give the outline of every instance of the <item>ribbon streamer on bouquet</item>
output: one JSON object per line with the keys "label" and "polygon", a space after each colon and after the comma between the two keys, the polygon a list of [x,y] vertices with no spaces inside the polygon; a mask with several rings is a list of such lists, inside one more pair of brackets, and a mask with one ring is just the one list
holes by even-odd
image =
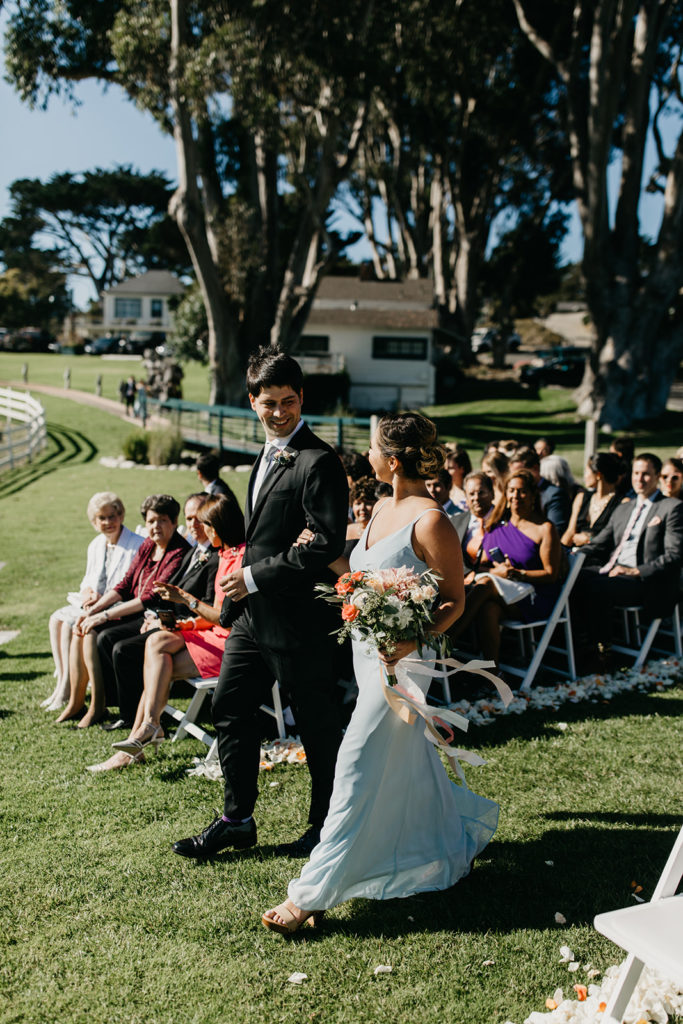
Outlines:
{"label": "ribbon streamer on bouquet", "polygon": [[[413,724],[419,715],[425,722],[425,737],[443,751],[452,769],[465,787],[469,789],[460,761],[476,766],[486,765],[486,761],[477,754],[454,746],[455,730],[467,731],[469,723],[465,717],[447,708],[440,708],[427,704],[426,697],[418,684],[407,678],[392,684],[391,680],[397,678],[386,673],[386,680],[382,675],[382,682],[385,698],[393,712],[407,724]],[[475,660],[463,663],[451,658],[421,660],[407,658],[398,664],[417,674],[434,676],[435,666],[441,666],[444,675],[452,675],[461,671],[481,675],[493,683],[506,707],[514,696],[509,686],[486,669],[494,667],[494,663]]]}

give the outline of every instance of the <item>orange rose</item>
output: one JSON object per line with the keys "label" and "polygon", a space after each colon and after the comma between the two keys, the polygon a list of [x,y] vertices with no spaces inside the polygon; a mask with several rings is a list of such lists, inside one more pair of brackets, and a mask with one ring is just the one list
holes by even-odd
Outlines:
{"label": "orange rose", "polygon": [[577,984],[573,986],[577,996],[578,1001],[586,1001],[588,993],[585,985]]}
{"label": "orange rose", "polygon": [[358,615],[358,608],[354,605],[346,602],[342,607],[341,615],[343,620],[346,622],[353,622]]}

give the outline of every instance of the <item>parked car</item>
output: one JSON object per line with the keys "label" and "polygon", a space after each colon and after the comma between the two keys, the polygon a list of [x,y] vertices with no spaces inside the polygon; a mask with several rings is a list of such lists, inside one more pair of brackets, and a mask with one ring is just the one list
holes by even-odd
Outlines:
{"label": "parked car", "polygon": [[118,353],[122,351],[121,347],[123,339],[111,336],[103,336],[85,344],[85,350],[86,354],[93,354],[97,355]]}
{"label": "parked car", "polygon": [[55,341],[54,337],[46,330],[34,327],[27,327],[5,333],[1,341],[2,348],[8,351],[19,352],[44,352],[48,350],[50,344]]}
{"label": "parked car", "polygon": [[522,383],[535,390],[550,384],[554,384],[565,387],[576,387],[580,384],[584,374],[587,350],[574,347],[568,347],[564,350],[560,350],[521,366],[519,370],[519,378]]}
{"label": "parked car", "polygon": [[[478,328],[473,333],[471,342],[472,352],[478,354],[491,351],[495,340],[499,334],[500,328],[489,328],[489,329]],[[506,343],[506,351],[510,352],[514,352],[518,350],[521,344],[521,336],[516,332],[512,332],[507,336]]]}

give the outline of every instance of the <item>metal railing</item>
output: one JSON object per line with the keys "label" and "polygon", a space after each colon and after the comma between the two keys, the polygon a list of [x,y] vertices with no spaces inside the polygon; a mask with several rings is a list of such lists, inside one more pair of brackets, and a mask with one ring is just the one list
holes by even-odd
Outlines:
{"label": "metal railing", "polygon": [[[176,399],[158,401],[151,399],[150,404],[154,406],[159,414],[168,416],[186,441],[217,449],[256,455],[263,444],[262,428],[255,413],[250,409],[218,405],[207,405]],[[318,436],[335,446],[342,446],[356,450],[366,450],[370,442],[370,419],[311,415],[306,414],[305,419]]]}
{"label": "metal railing", "polygon": [[0,388],[0,471],[13,468],[27,460],[31,461],[34,455],[46,446],[47,436],[45,412],[41,404],[27,392],[14,390],[10,388]]}

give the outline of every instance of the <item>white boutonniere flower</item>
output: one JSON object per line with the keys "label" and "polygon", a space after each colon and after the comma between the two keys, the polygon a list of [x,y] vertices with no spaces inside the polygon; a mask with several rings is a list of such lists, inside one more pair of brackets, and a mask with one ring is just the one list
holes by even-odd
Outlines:
{"label": "white boutonniere flower", "polygon": [[283,450],[273,455],[272,460],[273,464],[277,466],[287,467],[292,465],[298,455],[298,451],[285,448]]}

